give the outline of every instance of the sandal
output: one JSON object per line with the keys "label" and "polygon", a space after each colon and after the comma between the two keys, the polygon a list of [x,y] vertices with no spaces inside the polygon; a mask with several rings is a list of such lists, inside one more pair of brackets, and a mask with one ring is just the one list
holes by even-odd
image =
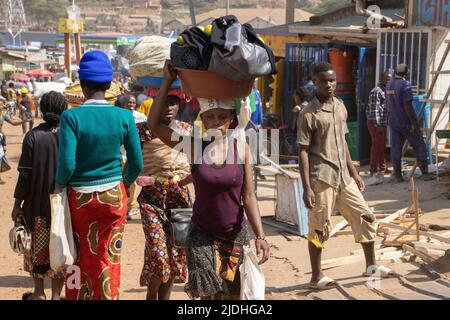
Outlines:
{"label": "sandal", "polygon": [[370,277],[375,276],[373,277],[386,278],[393,277],[397,276],[397,273],[386,267],[381,265],[372,265],[367,268],[367,269],[363,274],[364,277]]}
{"label": "sandal", "polygon": [[[32,297],[33,293],[34,292],[27,292],[22,295],[22,300],[35,300],[33,299],[29,299]],[[45,296],[43,300],[46,300]]]}
{"label": "sandal", "polygon": [[316,283],[311,283],[309,284],[309,288],[319,290],[325,290],[337,287],[338,284],[337,283],[334,279],[330,278],[331,277],[324,276]]}

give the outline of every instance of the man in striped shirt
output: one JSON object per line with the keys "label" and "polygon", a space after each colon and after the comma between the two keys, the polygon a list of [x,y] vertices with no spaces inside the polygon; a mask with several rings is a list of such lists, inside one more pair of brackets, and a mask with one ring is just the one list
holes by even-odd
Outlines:
{"label": "man in striped shirt", "polygon": [[392,79],[392,73],[386,71],[380,75],[379,84],[370,92],[369,101],[366,109],[367,123],[368,129],[370,133],[372,142],[370,156],[370,172],[372,176],[383,176],[387,168],[385,157],[386,138],[387,132],[388,113],[385,101],[385,91],[387,82]]}

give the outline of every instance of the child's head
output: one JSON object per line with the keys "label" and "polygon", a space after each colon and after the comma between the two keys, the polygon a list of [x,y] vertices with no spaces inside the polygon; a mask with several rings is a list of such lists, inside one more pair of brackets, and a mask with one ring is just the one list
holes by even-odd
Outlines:
{"label": "child's head", "polygon": [[331,64],[327,62],[320,62],[314,67],[313,74],[313,80],[316,87],[316,91],[318,95],[326,99],[330,98],[334,95],[336,88],[336,74]]}
{"label": "child's head", "polygon": [[40,107],[43,114],[43,119],[49,124],[53,126],[57,126],[59,124],[60,116],[67,108],[68,106],[67,100],[63,94],[53,91],[44,94],[41,99],[40,103]]}

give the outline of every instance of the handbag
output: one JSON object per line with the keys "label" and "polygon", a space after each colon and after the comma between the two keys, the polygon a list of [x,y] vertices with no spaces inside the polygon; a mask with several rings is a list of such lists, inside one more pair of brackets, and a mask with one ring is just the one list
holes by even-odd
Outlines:
{"label": "handbag", "polygon": [[181,209],[170,209],[169,212],[168,219],[174,247],[179,248],[187,248],[187,240],[189,231],[189,227],[193,213],[192,208],[183,208]]}
{"label": "handbag", "polygon": [[9,162],[5,155],[0,160],[0,173],[6,172],[12,169]]}
{"label": "handbag", "polygon": [[50,252],[50,266],[53,271],[57,272],[66,266],[75,264],[77,257],[77,250],[75,245],[72,227],[70,210],[68,200],[67,191],[65,187],[60,193],[50,195],[51,211],[51,225],[49,246]]}
{"label": "handbag", "polygon": [[17,253],[22,254],[31,251],[31,234],[26,226],[24,217],[21,215],[16,218],[14,227],[10,230],[9,235],[10,245],[13,251]]}

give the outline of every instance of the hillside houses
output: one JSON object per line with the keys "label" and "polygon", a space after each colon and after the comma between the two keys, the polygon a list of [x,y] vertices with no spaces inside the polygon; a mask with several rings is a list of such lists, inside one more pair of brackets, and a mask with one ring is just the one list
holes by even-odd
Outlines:
{"label": "hillside houses", "polygon": [[[249,23],[256,29],[265,28],[285,24],[285,18],[286,12],[284,8],[232,8],[228,10],[230,15],[235,15],[241,23]],[[168,34],[179,34],[185,29],[191,26],[191,20],[188,18],[176,18],[168,21],[164,24],[163,33]],[[208,25],[215,19],[226,14],[226,8],[219,8],[200,14],[196,15],[196,21],[197,25],[204,26]],[[300,9],[295,9],[295,21],[308,21],[313,14]]]}

